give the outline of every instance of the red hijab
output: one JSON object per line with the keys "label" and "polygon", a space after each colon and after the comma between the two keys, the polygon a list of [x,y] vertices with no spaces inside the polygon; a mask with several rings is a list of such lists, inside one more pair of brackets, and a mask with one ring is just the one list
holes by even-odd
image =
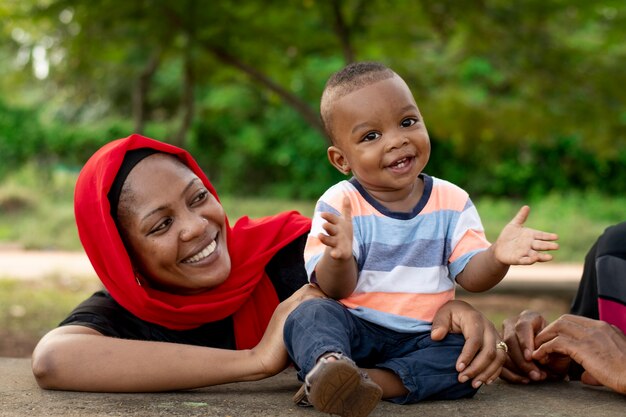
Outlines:
{"label": "red hijab", "polygon": [[224,283],[203,293],[194,295],[178,295],[139,285],[135,279],[132,264],[110,212],[110,204],[107,196],[127,151],[140,148],[149,148],[175,155],[197,175],[214,197],[219,197],[206,176],[189,153],[177,147],[138,135],[132,135],[127,138],[113,141],[102,147],[87,161],[78,178],[75,191],[75,214],[79,235],[84,248],[98,276],[113,298],[122,306],[140,319],[176,330],[192,329],[206,323],[233,316],[237,349],[253,348],[260,340],[279,301],[273,286],[265,271],[265,266],[280,249],[310,229],[310,220],[294,211],[256,220],[243,217],[231,228],[227,222],[227,240],[231,263],[231,273]]}

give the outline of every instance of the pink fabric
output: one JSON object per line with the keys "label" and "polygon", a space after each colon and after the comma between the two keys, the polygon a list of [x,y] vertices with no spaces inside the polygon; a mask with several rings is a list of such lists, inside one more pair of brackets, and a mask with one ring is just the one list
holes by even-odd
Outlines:
{"label": "pink fabric", "polygon": [[600,320],[602,320],[608,323],[616,326],[622,330],[622,332],[626,334],[626,306],[616,302],[610,300],[599,298],[598,300],[599,316]]}

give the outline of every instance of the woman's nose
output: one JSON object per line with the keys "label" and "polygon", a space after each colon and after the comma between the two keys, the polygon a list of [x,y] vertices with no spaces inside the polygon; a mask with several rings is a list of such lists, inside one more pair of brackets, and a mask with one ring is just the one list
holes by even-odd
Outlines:
{"label": "woman's nose", "polygon": [[181,239],[184,241],[192,240],[193,239],[204,234],[207,223],[208,225],[208,220],[202,216],[197,213],[189,212],[182,220],[182,225],[180,235]]}

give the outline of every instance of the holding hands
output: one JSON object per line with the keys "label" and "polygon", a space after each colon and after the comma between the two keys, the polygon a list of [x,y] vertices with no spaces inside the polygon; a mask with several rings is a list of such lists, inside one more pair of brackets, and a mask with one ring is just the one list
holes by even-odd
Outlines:
{"label": "holding hands", "polygon": [[626,394],[626,336],[618,328],[603,321],[568,314],[562,316],[540,332],[535,339],[537,349],[532,353],[532,358],[540,363],[551,363],[554,356],[567,357],[581,365],[584,369],[581,379],[583,383],[594,385],[603,385],[609,387],[618,392]]}
{"label": "holding hands", "polygon": [[546,262],[552,260],[552,255],[542,252],[559,249],[559,245],[555,242],[558,238],[557,234],[535,230],[523,226],[528,217],[530,210],[529,206],[524,205],[516,215],[503,229],[493,246],[495,258],[500,262],[507,265],[530,265],[536,262]]}
{"label": "holding hands", "polygon": [[539,381],[549,378],[564,378],[573,360],[584,368],[581,379],[583,383],[594,385],[604,385],[618,392],[626,394],[626,336],[618,328],[602,321],[566,314],[547,326],[544,318],[536,312],[524,311],[517,317],[505,320],[503,324],[504,339],[509,347],[509,357],[506,361],[501,376],[505,380],[516,383],[527,383],[531,381]]}

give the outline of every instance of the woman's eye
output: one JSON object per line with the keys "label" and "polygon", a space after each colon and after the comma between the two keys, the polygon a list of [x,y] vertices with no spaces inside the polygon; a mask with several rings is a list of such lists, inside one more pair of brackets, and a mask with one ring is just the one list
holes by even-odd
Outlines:
{"label": "woman's eye", "polygon": [[200,192],[193,198],[192,203],[193,204],[206,200],[206,199],[208,196],[208,190],[204,190]]}
{"label": "woman's eye", "polygon": [[380,133],[376,132],[369,132],[364,136],[362,140],[365,141],[372,141],[377,139],[381,136]]}
{"label": "woman's eye", "polygon": [[417,119],[415,118],[407,118],[403,120],[402,119],[401,126],[404,127],[409,127],[417,123]]}
{"label": "woman's eye", "polygon": [[154,228],[150,230],[149,234],[152,234],[160,232],[165,230],[170,226],[172,222],[172,218],[168,218],[158,223]]}

